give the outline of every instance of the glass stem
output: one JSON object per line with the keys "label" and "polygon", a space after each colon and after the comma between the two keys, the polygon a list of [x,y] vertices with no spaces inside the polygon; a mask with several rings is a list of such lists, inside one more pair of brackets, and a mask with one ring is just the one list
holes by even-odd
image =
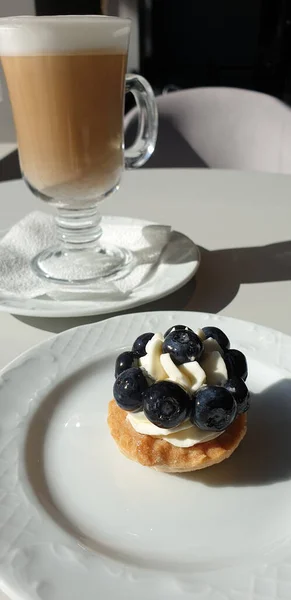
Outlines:
{"label": "glass stem", "polygon": [[100,224],[101,220],[101,216],[96,205],[83,209],[76,209],[58,208],[56,218],[56,229],[57,239],[66,250],[80,250],[96,248],[100,245],[99,240],[102,234],[102,229]]}

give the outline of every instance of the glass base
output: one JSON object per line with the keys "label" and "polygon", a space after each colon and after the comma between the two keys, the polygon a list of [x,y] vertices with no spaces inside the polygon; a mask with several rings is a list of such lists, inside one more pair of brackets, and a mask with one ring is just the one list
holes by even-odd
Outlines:
{"label": "glass base", "polygon": [[67,249],[60,245],[56,245],[43,251],[32,260],[32,268],[36,275],[57,284],[64,285],[72,285],[87,286],[96,282],[102,283],[102,280],[113,281],[124,277],[130,269],[133,258],[131,252],[126,249],[113,246],[106,246],[98,245],[97,247],[76,249],[72,248]]}

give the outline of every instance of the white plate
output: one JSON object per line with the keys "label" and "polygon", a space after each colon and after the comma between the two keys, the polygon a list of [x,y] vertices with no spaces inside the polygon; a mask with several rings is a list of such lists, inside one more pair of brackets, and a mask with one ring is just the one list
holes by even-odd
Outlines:
{"label": "white plate", "polygon": [[[149,600],[291,600],[291,378],[290,370],[291,338],[256,325],[212,315],[180,312],[127,315],[68,331],[34,348],[18,359],[2,374],[0,388],[1,428],[0,477],[0,577],[4,589],[13,599],[46,600]],[[177,476],[159,473],[129,461],[120,454],[109,433],[106,422],[107,403],[112,394],[114,360],[120,349],[129,346],[140,332],[165,330],[173,323],[185,323],[194,328],[212,323],[225,330],[233,345],[246,353],[249,363],[249,386],[253,394],[247,436],[232,458],[219,465],[198,473]]]}
{"label": "white plate", "polygon": [[[136,287],[128,297],[124,299],[103,298],[99,300],[91,299],[55,300],[49,297],[29,299],[9,296],[0,291],[0,311],[21,315],[39,317],[72,317],[105,314],[123,311],[165,296],[176,291],[189,281],[197,271],[200,261],[200,253],[194,242],[180,232],[172,231],[169,242],[164,250],[158,263],[142,285]],[[124,222],[124,225],[138,224],[142,227],[153,225],[151,221],[121,217],[105,217],[103,221],[110,220],[111,225],[115,220]]]}

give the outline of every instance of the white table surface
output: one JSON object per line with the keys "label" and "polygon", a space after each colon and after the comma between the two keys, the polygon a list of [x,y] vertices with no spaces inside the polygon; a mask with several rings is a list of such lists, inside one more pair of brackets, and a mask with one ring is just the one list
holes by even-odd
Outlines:
{"label": "white table surface", "polygon": [[[170,225],[194,239],[202,248],[202,263],[195,280],[176,293],[147,306],[148,310],[179,309],[213,312],[256,322],[291,334],[290,306],[291,302],[291,176],[202,169],[174,170],[157,170],[145,169],[125,173],[120,191],[105,201],[101,208],[104,213],[149,219]],[[1,343],[0,348],[0,367],[4,366],[21,352],[59,332],[71,327],[99,319],[95,317],[73,319],[44,319],[17,317],[0,312]],[[48,206],[32,196],[22,182],[16,182],[0,184],[0,227],[2,231],[33,209],[51,210]]]}

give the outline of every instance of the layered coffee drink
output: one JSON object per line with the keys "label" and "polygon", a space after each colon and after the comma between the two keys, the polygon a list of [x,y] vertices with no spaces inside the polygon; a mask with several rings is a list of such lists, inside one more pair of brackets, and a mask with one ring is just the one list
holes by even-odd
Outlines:
{"label": "layered coffee drink", "polygon": [[124,90],[127,55],[124,38],[112,42],[104,34],[95,39],[91,38],[89,29],[88,48],[84,41],[87,37],[70,32],[63,38],[48,35],[42,30],[38,38],[33,30],[31,38],[17,34],[17,40],[12,34],[1,47],[2,63],[8,86],[17,133],[22,171],[28,184],[46,199],[69,206],[78,205],[79,201],[90,204],[111,191],[118,184],[123,166],[123,120]]}
{"label": "layered coffee drink", "polygon": [[[149,159],[155,148],[158,126],[157,106],[152,88],[142,76],[125,73],[130,33],[130,20],[118,17],[91,15],[64,15],[60,16],[24,16],[0,18],[0,57],[6,78],[16,126],[22,172],[25,181],[36,196],[56,206],[55,242],[32,258],[31,265],[33,272],[45,281],[75,290],[88,292],[88,286],[95,291],[98,281],[98,293],[103,292],[108,296],[108,276],[111,282],[126,276],[136,260],[129,248],[118,246],[118,232],[115,243],[103,242],[101,220],[97,203],[117,189],[124,166],[130,169],[141,166]],[[140,116],[136,140],[130,148],[124,151],[123,136],[123,121],[125,86],[134,96]]]}

